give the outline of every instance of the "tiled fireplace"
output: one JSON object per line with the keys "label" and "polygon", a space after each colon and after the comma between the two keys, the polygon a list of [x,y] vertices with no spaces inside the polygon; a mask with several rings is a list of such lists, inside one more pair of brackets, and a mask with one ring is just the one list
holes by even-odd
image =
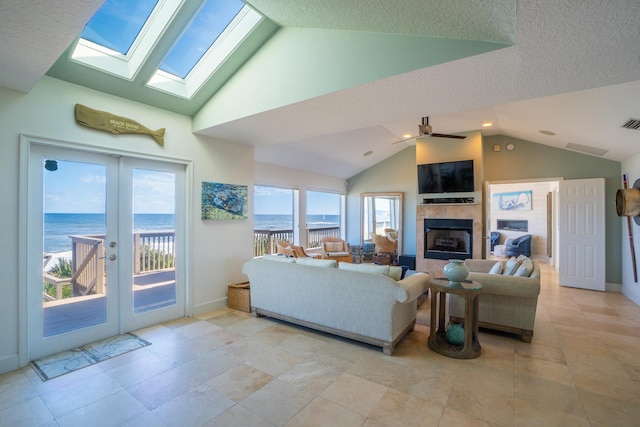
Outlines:
{"label": "tiled fireplace", "polygon": [[424,218],[424,258],[445,260],[454,259],[466,259],[472,257],[473,241],[473,219],[437,218]]}
{"label": "tiled fireplace", "polygon": [[450,259],[482,258],[482,248],[486,241],[482,238],[483,220],[482,204],[437,204],[417,205],[417,239],[416,270],[429,272],[434,277],[443,277],[443,268]]}

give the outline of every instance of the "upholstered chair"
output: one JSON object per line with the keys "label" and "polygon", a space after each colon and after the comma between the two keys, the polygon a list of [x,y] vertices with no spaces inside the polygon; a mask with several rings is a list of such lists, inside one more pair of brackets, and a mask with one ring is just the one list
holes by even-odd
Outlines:
{"label": "upholstered chair", "polygon": [[532,235],[526,234],[514,239],[508,239],[505,243],[507,256],[516,256],[522,255],[531,256],[531,251]]}
{"label": "upholstered chair", "polygon": [[340,238],[334,237],[326,237],[322,239],[323,257],[327,259],[333,259],[337,262],[352,262],[352,256],[350,250],[349,243]]}

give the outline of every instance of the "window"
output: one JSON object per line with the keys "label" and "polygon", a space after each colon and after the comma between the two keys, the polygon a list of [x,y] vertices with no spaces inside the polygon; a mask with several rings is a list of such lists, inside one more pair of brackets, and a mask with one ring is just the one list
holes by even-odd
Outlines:
{"label": "window", "polygon": [[124,55],[128,53],[138,35],[150,16],[159,1],[155,0],[140,0],[136,2],[110,1],[106,1],[85,27],[81,34],[81,38],[112,50]]}
{"label": "window", "polygon": [[319,247],[323,238],[328,236],[339,237],[343,236],[342,230],[343,216],[344,196],[336,193],[316,191],[306,191],[307,202],[306,211],[307,235],[307,243],[309,247]]}
{"label": "window", "polygon": [[161,65],[160,70],[184,79],[191,70],[231,22],[245,4],[240,0],[228,0],[224,1],[214,0],[208,0],[186,28]]}
{"label": "window", "polygon": [[268,253],[276,253],[275,243],[280,240],[285,240],[291,243],[298,242],[296,225],[298,221],[297,209],[298,191],[293,189],[266,186],[254,185],[254,256],[259,256]]}
{"label": "window", "polygon": [[[262,16],[240,0],[207,0],[195,14],[189,7],[194,5],[180,0],[139,0],[135,2],[126,2],[122,0],[107,0],[85,27],[71,55],[71,59],[86,66],[129,80],[134,80],[147,59],[157,57],[156,48],[166,49],[167,42],[174,44],[166,55],[160,67],[141,77],[148,87],[187,99],[191,98],[219,68],[262,20]],[[173,41],[168,39],[173,33],[167,30],[174,20],[190,22]]]}

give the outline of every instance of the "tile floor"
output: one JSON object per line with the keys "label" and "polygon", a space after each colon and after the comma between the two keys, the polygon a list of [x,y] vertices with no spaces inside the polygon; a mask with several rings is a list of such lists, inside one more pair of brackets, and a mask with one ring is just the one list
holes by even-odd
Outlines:
{"label": "tile floor", "polygon": [[533,342],[528,345],[510,336],[481,331],[482,356],[472,360],[455,360],[436,354],[427,348],[428,327],[420,325],[399,345],[394,357],[383,356],[381,350],[227,309],[136,331],[152,345],[44,383],[29,367],[0,376],[0,426],[323,426],[639,426],[640,418],[640,308],[622,295],[558,287],[556,274],[545,265]]}

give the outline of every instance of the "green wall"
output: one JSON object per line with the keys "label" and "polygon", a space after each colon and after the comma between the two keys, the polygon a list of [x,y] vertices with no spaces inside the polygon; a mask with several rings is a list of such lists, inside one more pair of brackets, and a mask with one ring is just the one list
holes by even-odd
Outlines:
{"label": "green wall", "polygon": [[[483,137],[483,181],[501,181],[555,178],[577,179],[605,177],[606,219],[606,279],[608,283],[622,283],[622,268],[621,261],[622,233],[621,222],[615,211],[615,194],[621,186],[621,166],[619,162],[504,136]],[[348,180],[347,195],[347,239],[354,244],[360,240],[360,192],[401,191],[405,193],[403,212],[403,253],[416,254],[416,210],[417,196],[415,147],[409,147],[394,156],[373,166]],[[516,147],[511,151],[505,150],[508,143],[513,143]],[[498,153],[493,150],[494,145],[500,145],[501,149]]]}
{"label": "green wall", "polygon": [[415,254],[416,246],[416,215],[417,193],[416,168],[416,156],[415,146],[410,146],[391,157],[350,178],[347,182],[346,212],[347,220],[347,240],[351,244],[360,244],[361,235],[360,218],[360,194],[364,192],[403,192],[402,243],[402,252],[406,254]]}
{"label": "green wall", "polygon": [[[561,177],[567,179],[605,178],[606,251],[606,282],[620,284],[622,280],[621,250],[622,246],[621,233],[621,222],[615,210],[615,196],[618,189],[622,187],[621,168],[621,163],[597,157],[504,136],[492,136],[484,138],[483,148],[484,176],[484,181],[495,181]],[[508,143],[513,143],[516,147],[511,151],[505,150]],[[494,145],[501,145],[501,150],[497,153],[493,149]]]}

